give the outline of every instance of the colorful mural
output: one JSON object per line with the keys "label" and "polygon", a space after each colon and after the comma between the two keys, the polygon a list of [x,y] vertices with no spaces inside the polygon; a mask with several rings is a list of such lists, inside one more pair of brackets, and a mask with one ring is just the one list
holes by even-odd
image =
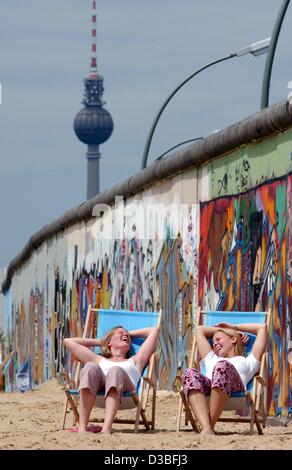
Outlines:
{"label": "colorful mural", "polygon": [[253,190],[247,191],[237,196],[220,197],[201,205],[200,233],[199,288],[199,302],[205,309],[232,310],[263,310],[272,309],[272,324],[269,341],[269,365],[268,405],[271,414],[292,413],[291,373],[287,359],[288,341],[291,336],[292,320],[291,236],[291,193],[292,175],[266,183]]}

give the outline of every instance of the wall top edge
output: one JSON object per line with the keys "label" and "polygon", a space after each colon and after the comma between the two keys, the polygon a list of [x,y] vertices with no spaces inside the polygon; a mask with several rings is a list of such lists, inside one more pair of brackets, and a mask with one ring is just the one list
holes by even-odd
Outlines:
{"label": "wall top edge", "polygon": [[292,106],[286,101],[281,101],[219,131],[189,146],[153,163],[148,167],[140,171],[122,182],[117,184],[91,199],[67,211],[57,219],[46,225],[37,232],[33,234],[20,253],[11,261],[7,269],[6,277],[2,285],[2,290],[4,294],[10,287],[13,274],[28,260],[33,252],[47,239],[52,237],[78,222],[89,220],[92,216],[92,211],[94,206],[101,203],[111,205],[115,200],[115,196],[121,196],[126,199],[142,191],[160,180],[174,176],[179,173],[192,167],[197,167],[211,160],[228,153],[252,142],[260,141],[264,138],[283,131],[292,126]]}

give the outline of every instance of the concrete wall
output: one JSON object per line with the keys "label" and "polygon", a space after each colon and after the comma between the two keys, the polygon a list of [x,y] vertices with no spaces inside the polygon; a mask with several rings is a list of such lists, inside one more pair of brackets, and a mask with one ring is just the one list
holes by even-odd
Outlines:
{"label": "concrete wall", "polygon": [[[7,302],[6,326],[8,349],[14,344],[18,351],[18,362],[11,366],[5,382],[7,391],[13,390],[16,369],[30,358],[33,384],[41,382],[67,367],[62,340],[65,335],[81,335],[88,303],[96,306],[140,310],[150,310],[158,308],[159,303],[164,309],[164,322],[162,334],[163,349],[160,362],[161,386],[169,386],[174,383],[178,364],[183,360],[183,354],[187,348],[182,341],[188,341],[191,321],[189,304],[195,300],[194,281],[191,277],[197,260],[196,253],[197,242],[196,237],[197,219],[192,220],[192,204],[196,199],[196,170],[190,170],[169,180],[162,181],[140,194],[128,199],[125,205],[125,237],[111,238],[110,232],[107,239],[99,239],[101,230],[105,231],[112,225],[111,214],[105,213],[101,219],[93,218],[86,222],[76,224],[60,235],[43,243],[23,266],[13,276],[11,285],[6,294]],[[177,239],[178,232],[172,211],[182,205],[188,217],[186,239]],[[145,211],[146,226],[152,233],[141,235],[136,206]],[[165,210],[165,219],[161,216]]]}
{"label": "concrete wall", "polygon": [[4,326],[4,318],[5,306],[4,295],[3,295],[1,287],[2,283],[6,277],[6,269],[4,268],[0,268],[0,330],[3,330]]}
{"label": "concrete wall", "polygon": [[[6,269],[4,268],[0,268],[0,334],[4,333],[4,329],[5,309],[5,300],[4,296],[2,292],[1,286],[6,276]],[[0,348],[0,364],[4,360],[4,356],[3,343],[4,339],[1,335]],[[1,390],[3,386],[0,380],[0,390]]]}
{"label": "concrete wall", "polygon": [[[269,335],[269,407],[272,414],[286,414],[292,411],[291,398],[291,374],[287,361],[287,345],[291,335],[291,271],[292,238],[291,154],[292,150],[291,109],[287,118],[287,105],[281,105],[231,127],[147,169],[135,178],[143,182],[131,195],[131,180],[124,183],[126,198],[122,223],[118,223],[120,207],[107,209],[100,218],[88,216],[69,224],[71,213],[62,217],[62,228],[54,231],[51,226],[33,238],[31,244],[11,265],[4,285],[6,305],[6,351],[17,348],[18,354],[11,363],[5,377],[6,391],[14,390],[16,371],[30,359],[32,385],[42,382],[69,366],[62,340],[64,336],[81,334],[88,303],[102,307],[150,310],[162,307],[164,313],[161,338],[160,386],[168,388],[175,386],[178,367],[184,364],[189,344],[191,327],[198,305],[208,308],[232,310],[272,309],[272,326]],[[92,202],[108,201],[107,192]],[[272,124],[268,128],[266,118],[270,115]],[[114,187],[110,194],[122,194]],[[154,175],[151,184],[147,178],[150,173]],[[237,132],[233,142],[232,129]]]}

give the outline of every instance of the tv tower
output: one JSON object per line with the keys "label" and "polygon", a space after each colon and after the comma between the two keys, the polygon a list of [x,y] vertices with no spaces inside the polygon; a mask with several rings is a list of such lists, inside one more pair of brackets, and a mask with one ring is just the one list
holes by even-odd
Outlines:
{"label": "tv tower", "polygon": [[78,112],[74,120],[74,130],[79,140],[88,145],[88,150],[86,154],[87,160],[87,199],[92,198],[100,192],[99,181],[99,162],[101,155],[98,146],[108,140],[112,133],[113,129],[113,120],[109,112],[102,107],[105,103],[101,100],[104,91],[103,84],[103,77],[98,73],[97,66],[97,28],[96,30],[97,21],[96,0],[92,0],[92,29],[91,34],[92,38],[91,51],[91,61],[89,78],[84,79],[84,84],[85,88],[84,97],[82,103],[86,106]]}

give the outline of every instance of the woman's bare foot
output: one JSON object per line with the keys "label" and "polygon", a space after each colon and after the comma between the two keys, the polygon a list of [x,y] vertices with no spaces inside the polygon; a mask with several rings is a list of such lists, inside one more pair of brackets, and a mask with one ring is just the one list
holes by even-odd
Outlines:
{"label": "woman's bare foot", "polygon": [[200,434],[204,434],[213,435],[215,434],[211,427],[205,427],[204,429],[203,427],[200,433]]}
{"label": "woman's bare foot", "polygon": [[101,433],[106,434],[111,434],[111,429],[106,428],[102,428]]}
{"label": "woman's bare foot", "polygon": [[77,426],[73,426],[71,429],[71,432],[78,433],[86,432],[86,429],[78,428]]}

